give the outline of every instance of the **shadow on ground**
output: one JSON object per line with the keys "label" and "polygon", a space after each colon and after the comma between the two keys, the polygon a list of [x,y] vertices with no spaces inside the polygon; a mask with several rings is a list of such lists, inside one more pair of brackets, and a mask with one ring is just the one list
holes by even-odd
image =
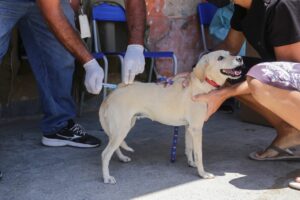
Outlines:
{"label": "shadow on ground", "polygon": [[275,133],[273,129],[241,122],[233,115],[217,113],[204,127],[204,166],[207,171],[215,174],[217,178],[210,180],[204,180],[199,178],[195,169],[187,166],[184,150],[184,129],[180,127],[180,132],[177,149],[177,160],[174,164],[169,162],[173,128],[148,120],[139,120],[126,139],[128,145],[135,149],[135,153],[123,152],[132,158],[132,162],[126,164],[119,162],[115,155],[112,160],[110,166],[111,173],[117,180],[117,185],[107,185],[102,183],[101,172],[101,153],[107,143],[107,139],[104,133],[100,131],[97,112],[90,112],[83,115],[78,121],[87,129],[89,133],[101,138],[103,142],[102,147],[91,149],[78,149],[67,147],[54,148],[44,147],[40,144],[41,135],[38,126],[38,119],[19,120],[0,125],[0,168],[5,175],[0,182],[0,199],[28,199],[32,200],[65,199],[79,200],[84,199],[173,199],[266,199],[295,199],[298,192],[287,188],[287,181],[291,178],[300,173],[300,167],[299,162],[287,162],[283,161],[269,162],[263,162],[253,161],[247,158],[248,153],[265,148],[273,138]]}

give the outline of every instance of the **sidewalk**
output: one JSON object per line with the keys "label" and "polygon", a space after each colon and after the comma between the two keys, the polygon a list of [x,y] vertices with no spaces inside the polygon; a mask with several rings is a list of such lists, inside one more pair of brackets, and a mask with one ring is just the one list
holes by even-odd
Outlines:
{"label": "sidewalk", "polygon": [[129,145],[135,149],[135,153],[124,153],[132,158],[132,162],[125,164],[118,161],[116,155],[112,159],[110,167],[111,173],[117,180],[117,185],[109,185],[103,184],[101,176],[101,153],[107,143],[107,139],[103,132],[99,131],[98,113],[90,112],[83,115],[78,121],[87,129],[89,133],[99,137],[103,140],[103,144],[100,148],[90,149],[78,149],[69,147],[51,148],[42,146],[40,142],[41,136],[38,125],[39,119],[24,119],[0,125],[0,169],[3,173],[3,177],[0,183],[0,200],[116,200],[135,199],[144,200],[148,199],[177,200],[288,200],[295,200],[300,198],[300,192],[287,187],[288,181],[295,176],[300,174],[300,162],[289,162],[283,161],[263,162],[253,161],[247,158],[248,153],[261,149],[267,146],[276,133],[270,128],[241,122],[232,114],[217,113],[204,127],[204,166],[207,171],[216,175],[215,179],[207,180],[201,179],[197,174],[196,169],[188,167],[184,152],[184,135],[183,128],[180,129],[177,151],[177,160],[174,164],[169,162],[170,148],[173,128],[148,120],[140,120],[132,130],[126,140]]}

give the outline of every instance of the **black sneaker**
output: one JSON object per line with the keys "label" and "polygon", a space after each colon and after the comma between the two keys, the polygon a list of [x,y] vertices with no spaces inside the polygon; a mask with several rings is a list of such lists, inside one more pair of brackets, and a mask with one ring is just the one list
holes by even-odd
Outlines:
{"label": "black sneaker", "polygon": [[50,146],[54,147],[61,146],[69,146],[86,148],[90,148],[99,146],[101,143],[101,141],[95,137],[88,135],[81,125],[77,124],[73,120],[69,120],[68,122],[68,126],[62,129],[56,133],[49,135],[43,136],[42,140],[42,144],[46,146]]}

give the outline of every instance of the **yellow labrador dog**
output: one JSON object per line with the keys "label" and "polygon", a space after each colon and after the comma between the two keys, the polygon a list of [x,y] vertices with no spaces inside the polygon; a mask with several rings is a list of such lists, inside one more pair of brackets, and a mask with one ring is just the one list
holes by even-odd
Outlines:
{"label": "yellow labrador dog", "polygon": [[104,183],[115,184],[116,180],[109,172],[109,162],[114,152],[116,152],[120,160],[124,162],[130,162],[130,158],[122,154],[120,147],[128,151],[134,151],[125,142],[124,140],[130,130],[134,125],[137,118],[147,118],[167,125],[176,126],[186,126],[186,148],[185,152],[190,166],[196,167],[200,176],[204,178],[212,178],[215,176],[204,171],[202,156],[202,129],[206,115],[207,109],[206,103],[196,102],[192,101],[192,96],[201,93],[207,93],[223,85],[228,78],[233,79],[238,79],[241,75],[241,67],[243,63],[242,58],[238,56],[231,56],[229,52],[225,51],[216,51],[205,55],[200,59],[190,75],[190,83],[188,87],[183,88],[182,85],[183,78],[178,76],[173,79],[174,83],[167,87],[154,83],[148,83],[134,82],[133,84],[125,86],[120,86],[108,96],[108,97],[101,105],[99,113],[101,125],[109,138],[109,142],[102,154],[102,167]]}

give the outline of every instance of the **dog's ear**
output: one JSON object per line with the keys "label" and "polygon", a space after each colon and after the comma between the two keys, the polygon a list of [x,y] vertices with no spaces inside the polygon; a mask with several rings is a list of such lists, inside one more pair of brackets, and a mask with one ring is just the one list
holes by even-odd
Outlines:
{"label": "dog's ear", "polygon": [[204,81],[205,77],[205,71],[206,67],[208,64],[208,57],[207,55],[203,55],[200,59],[195,67],[194,66],[193,72],[194,74],[197,78],[198,79],[202,82]]}

